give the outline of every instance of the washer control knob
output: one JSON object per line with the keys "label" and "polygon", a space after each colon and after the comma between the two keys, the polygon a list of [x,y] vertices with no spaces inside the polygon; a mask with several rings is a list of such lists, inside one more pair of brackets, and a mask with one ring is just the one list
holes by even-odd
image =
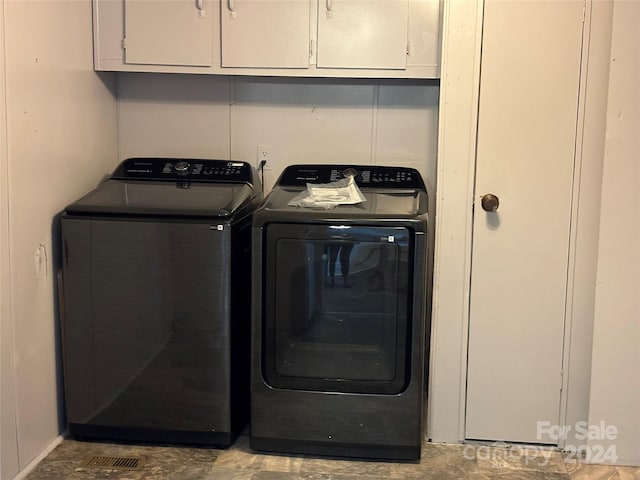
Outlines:
{"label": "washer control knob", "polygon": [[352,168],[348,168],[344,170],[343,171],[342,173],[344,177],[353,176],[355,179],[358,175],[358,171],[356,169]]}
{"label": "washer control knob", "polygon": [[174,171],[179,175],[186,175],[188,174],[190,170],[190,166],[189,162],[185,161],[178,161],[174,166]]}

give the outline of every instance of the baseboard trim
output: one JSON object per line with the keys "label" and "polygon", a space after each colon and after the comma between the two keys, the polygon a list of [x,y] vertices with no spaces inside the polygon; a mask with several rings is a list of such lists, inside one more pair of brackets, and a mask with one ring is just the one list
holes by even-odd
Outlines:
{"label": "baseboard trim", "polygon": [[65,439],[67,433],[66,429],[62,434],[58,436],[47,445],[44,450],[23,468],[19,471],[17,475],[12,480],[24,480],[46,456],[50,453]]}

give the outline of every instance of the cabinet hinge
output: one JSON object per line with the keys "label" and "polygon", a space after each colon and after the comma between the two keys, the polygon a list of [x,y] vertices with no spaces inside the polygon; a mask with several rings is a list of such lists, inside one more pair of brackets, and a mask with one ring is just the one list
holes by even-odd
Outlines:
{"label": "cabinet hinge", "polygon": [[406,50],[406,54],[407,56],[411,56],[411,42],[409,41],[407,41]]}
{"label": "cabinet hinge", "polygon": [[563,382],[564,372],[562,369],[560,372],[560,392],[564,391],[563,390]]}
{"label": "cabinet hinge", "polygon": [[122,39],[121,44],[122,49],[126,49],[127,45],[126,44],[126,37]]}
{"label": "cabinet hinge", "polygon": [[309,57],[311,58],[313,57],[314,47],[314,41],[315,40],[311,39],[309,45]]}

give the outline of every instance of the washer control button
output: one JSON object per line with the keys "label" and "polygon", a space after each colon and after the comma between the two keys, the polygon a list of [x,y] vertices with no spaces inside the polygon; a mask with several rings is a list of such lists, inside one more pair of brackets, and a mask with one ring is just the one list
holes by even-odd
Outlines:
{"label": "washer control button", "polygon": [[174,171],[179,175],[186,175],[188,174],[190,170],[190,166],[189,162],[185,161],[178,161],[174,166]]}

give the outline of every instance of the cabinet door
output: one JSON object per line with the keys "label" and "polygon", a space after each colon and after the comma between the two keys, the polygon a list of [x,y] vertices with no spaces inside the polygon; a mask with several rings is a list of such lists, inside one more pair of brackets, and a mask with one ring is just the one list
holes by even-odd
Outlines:
{"label": "cabinet door", "polygon": [[221,8],[222,50],[222,67],[291,68],[309,68],[310,27],[310,0],[223,0]]}
{"label": "cabinet door", "polygon": [[319,0],[318,27],[317,68],[368,68],[405,69],[407,60],[408,12],[408,0]]}
{"label": "cabinet door", "polygon": [[[560,398],[572,196],[583,29],[583,1],[577,0],[559,2],[486,0],[485,5],[482,51],[475,190],[477,195],[474,216],[468,356],[466,439],[475,439],[557,444],[557,439],[538,432],[539,421],[554,426],[560,424]],[[481,204],[481,197],[491,193],[498,197],[499,204],[493,212],[490,196]]]}
{"label": "cabinet door", "polygon": [[159,65],[212,66],[214,53],[214,21],[217,16],[214,10],[215,0],[125,0],[125,63],[132,64]]}

